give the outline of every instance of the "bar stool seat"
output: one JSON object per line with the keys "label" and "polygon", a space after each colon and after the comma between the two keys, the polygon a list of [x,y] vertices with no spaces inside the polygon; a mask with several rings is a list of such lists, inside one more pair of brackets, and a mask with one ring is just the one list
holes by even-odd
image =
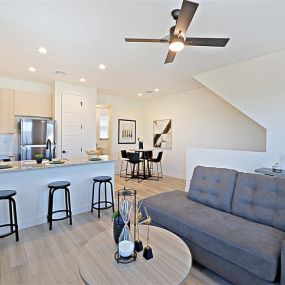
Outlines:
{"label": "bar stool seat", "polygon": [[[70,225],[72,225],[72,214],[71,207],[70,192],[68,187],[72,184],[68,181],[56,181],[48,184],[49,191],[48,208],[47,221],[49,224],[49,229],[52,230],[52,223],[53,221],[57,221],[69,218],[70,220]],[[58,190],[64,190],[65,198],[65,209],[62,209],[54,211],[53,212],[54,192]],[[53,218],[53,214],[58,213],[59,213],[61,212],[65,213],[65,216],[61,218]]]}
{"label": "bar stool seat", "polygon": [[71,185],[71,183],[67,181],[57,181],[55,182],[49,183],[48,186],[50,188],[59,189],[67,187]]}
{"label": "bar stool seat", "polygon": [[13,190],[1,190],[0,193],[0,200],[8,200],[9,202],[9,213],[10,223],[0,225],[0,228],[5,227],[10,227],[10,231],[7,233],[0,235],[0,238],[2,238],[10,235],[15,233],[16,239],[16,241],[19,241],[18,227],[17,214],[16,207],[16,203],[13,197],[14,196],[18,193],[17,192]]}
{"label": "bar stool seat", "polygon": [[[113,212],[114,214],[114,201],[113,192],[112,177],[108,176],[97,176],[93,178],[93,182],[92,197],[91,209],[91,213],[93,212],[93,208],[94,209],[98,210],[98,218],[100,218],[100,211],[103,210],[108,209],[112,207]],[[95,187],[96,183],[99,183],[98,192],[98,201],[94,203],[94,195]],[[112,201],[107,201],[107,182],[110,186],[111,196]],[[104,187],[105,193],[104,200],[101,200],[101,184],[103,184],[104,182],[105,189]],[[102,203],[105,206],[101,206]]]}
{"label": "bar stool seat", "polygon": [[4,190],[0,191],[0,199],[7,199],[16,195],[17,193],[16,191],[12,190]]}
{"label": "bar stool seat", "polygon": [[108,176],[96,176],[98,177],[94,177],[93,180],[95,182],[108,182],[112,180],[112,177]]}

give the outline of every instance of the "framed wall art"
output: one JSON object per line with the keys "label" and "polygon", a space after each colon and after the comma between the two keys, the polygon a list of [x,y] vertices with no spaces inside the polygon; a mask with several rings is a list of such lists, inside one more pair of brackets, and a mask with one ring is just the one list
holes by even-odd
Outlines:
{"label": "framed wall art", "polygon": [[158,148],[167,149],[171,149],[172,147],[172,120],[170,119],[166,119],[162,120],[154,120],[153,123],[153,147]]}
{"label": "framed wall art", "polygon": [[120,119],[118,121],[118,143],[121,144],[135,144],[136,142],[136,120],[132,120]]}

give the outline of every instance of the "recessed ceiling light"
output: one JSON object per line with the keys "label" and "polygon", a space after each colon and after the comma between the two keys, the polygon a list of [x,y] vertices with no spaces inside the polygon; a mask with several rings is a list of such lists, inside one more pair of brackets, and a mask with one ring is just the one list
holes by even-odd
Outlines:
{"label": "recessed ceiling light", "polygon": [[47,54],[47,49],[43,47],[40,47],[38,50],[39,52],[43,54]]}
{"label": "recessed ceiling light", "polygon": [[160,90],[157,88],[153,91],[158,92]]}
{"label": "recessed ceiling light", "polygon": [[82,82],[86,82],[86,79],[84,78],[80,78],[81,83]]}
{"label": "recessed ceiling light", "polygon": [[142,96],[142,93],[139,93],[136,95],[141,96]]}
{"label": "recessed ceiling light", "polygon": [[99,67],[99,69],[104,70],[106,69],[106,66],[104,64],[100,64]]}
{"label": "recessed ceiling light", "polygon": [[36,72],[36,68],[32,67],[29,67],[28,71],[29,70],[31,72]]}

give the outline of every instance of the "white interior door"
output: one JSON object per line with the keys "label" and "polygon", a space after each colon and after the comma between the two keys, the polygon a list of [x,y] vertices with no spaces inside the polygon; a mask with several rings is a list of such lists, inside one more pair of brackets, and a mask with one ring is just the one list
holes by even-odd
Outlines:
{"label": "white interior door", "polygon": [[83,128],[82,123],[82,97],[78,95],[69,94],[65,93],[62,93],[62,143],[61,149],[62,151],[62,158],[69,159],[75,157],[82,157],[82,132]]}

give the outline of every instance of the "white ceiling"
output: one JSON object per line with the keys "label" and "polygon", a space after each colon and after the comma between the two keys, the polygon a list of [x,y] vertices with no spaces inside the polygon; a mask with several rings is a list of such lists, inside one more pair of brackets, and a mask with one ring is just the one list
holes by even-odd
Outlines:
{"label": "white ceiling", "polygon": [[[65,1],[29,2],[0,1],[0,76],[12,77],[18,79],[48,83],[54,80],[60,80],[80,84],[79,78],[84,77],[87,81],[83,84],[97,87],[101,93],[137,98],[137,93],[156,88],[160,89],[159,95],[165,95],[199,87],[199,84],[191,76],[206,71],[285,48],[284,28],[285,24],[285,1],[206,1],[202,0],[188,32],[188,36],[216,37],[216,36],[232,38],[226,48],[188,47],[178,54],[173,64],[163,65],[169,47],[163,44],[125,43],[123,37],[141,37],[162,38],[174,23],[170,14],[173,9],[180,8],[182,1],[126,1],[87,1],[69,2]],[[41,45],[49,50],[48,55],[40,55],[37,50]],[[54,75],[55,70],[62,70],[69,73],[65,76]],[[107,68],[104,72],[97,68],[100,63],[106,64]],[[27,70],[29,66],[37,67],[37,73],[32,73]]]}

